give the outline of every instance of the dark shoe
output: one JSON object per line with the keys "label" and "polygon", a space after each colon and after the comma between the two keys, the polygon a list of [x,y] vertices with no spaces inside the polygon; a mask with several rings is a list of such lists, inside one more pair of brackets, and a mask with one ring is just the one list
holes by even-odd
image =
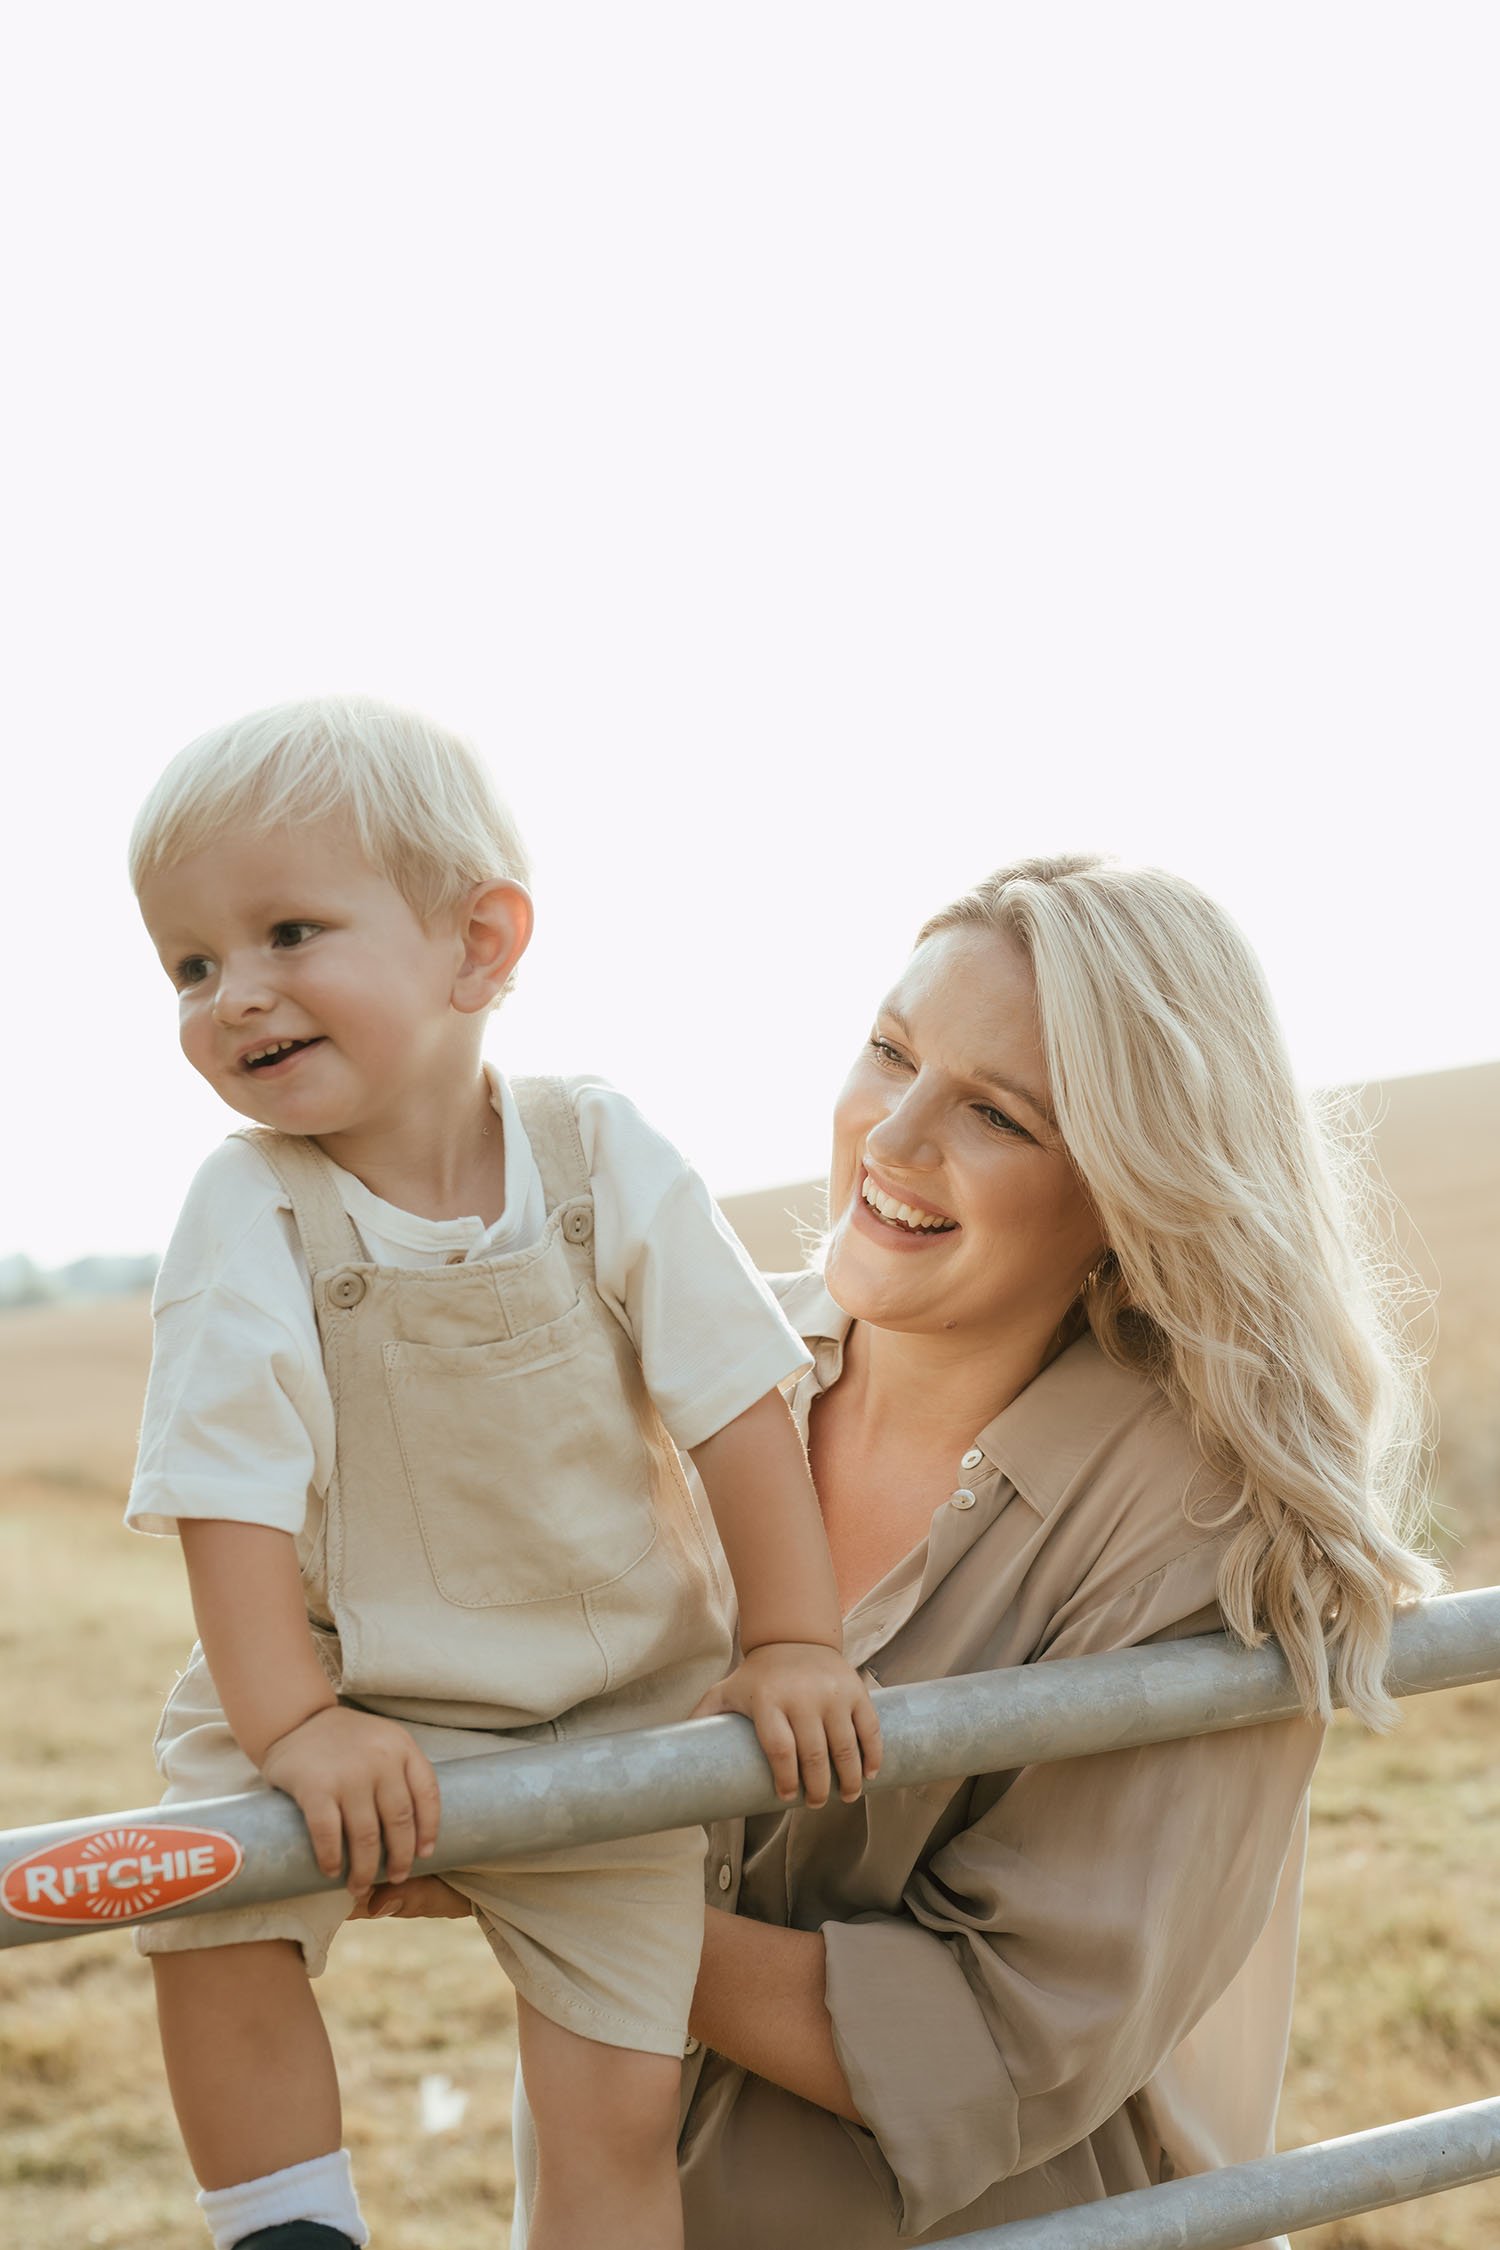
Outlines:
{"label": "dark shoe", "polygon": [[350,2238],[340,2231],[313,2221],[299,2219],[260,2230],[244,2238],[235,2246],[235,2250],[357,2250]]}

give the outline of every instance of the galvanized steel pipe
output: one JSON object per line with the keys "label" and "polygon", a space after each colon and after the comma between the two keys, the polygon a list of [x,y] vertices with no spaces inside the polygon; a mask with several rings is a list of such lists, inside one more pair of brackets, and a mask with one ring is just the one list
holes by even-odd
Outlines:
{"label": "galvanized steel pipe", "polygon": [[1433,2194],[1500,2174],[1500,2099],[1490,2099],[1052,2214],[949,2238],[933,2250],[1242,2250],[1271,2236]]}
{"label": "galvanized steel pipe", "polygon": [[[1298,1707],[1284,1659],[1273,1646],[1247,1653],[1216,1635],[876,1691],[886,1747],[877,1790],[1247,1726],[1291,1715]],[[434,1871],[591,1841],[776,1809],[778,1801],[748,1720],[726,1716],[569,1743],[478,1755],[440,1768],[443,1810]],[[0,1885],[17,1897],[16,1864],[74,1847],[93,1856],[87,1879],[102,1890],[98,1918],[82,1924],[23,1918],[0,1907],[0,1945],[25,1945],[120,1924],[106,1886],[143,1851],[130,1835],[150,1829],[205,1830],[233,1839],[244,1860],[232,1877],[169,1912],[200,1913],[338,1887],[316,1870],[300,1815],[289,1799],[275,1792],[109,1814],[0,1833]],[[1387,1680],[1403,1696],[1500,1676],[1500,1587],[1436,1598],[1398,1618]],[[46,1881],[30,1876],[46,1907]]]}

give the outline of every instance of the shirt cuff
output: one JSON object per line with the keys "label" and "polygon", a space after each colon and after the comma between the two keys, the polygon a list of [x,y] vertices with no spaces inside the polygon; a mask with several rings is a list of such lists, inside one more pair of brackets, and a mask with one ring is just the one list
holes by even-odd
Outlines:
{"label": "shirt cuff", "polygon": [[223,1520],[255,1524],[296,1535],[302,1531],[307,1516],[307,1494],[288,1495],[281,1502],[261,1484],[243,1485],[195,1478],[190,1496],[174,1486],[171,1478],[149,1474],[135,1479],[125,1510],[125,1525],[135,1531],[155,1535],[177,1535],[181,1520]]}
{"label": "shirt cuff", "polygon": [[680,1405],[674,1404],[669,1412],[658,1405],[673,1442],[686,1452],[707,1441],[762,1398],[803,1374],[812,1363],[804,1352],[801,1357],[781,1338],[773,1338],[728,1370],[715,1366],[710,1380]]}
{"label": "shirt cuff", "polygon": [[918,2235],[968,2206],[1016,2167],[1019,2151],[1019,2098],[955,1953],[945,1942],[905,1921],[884,1918],[823,1924],[826,1961],[825,1995],[836,2049],[857,2109],[888,2166],[900,2233]]}

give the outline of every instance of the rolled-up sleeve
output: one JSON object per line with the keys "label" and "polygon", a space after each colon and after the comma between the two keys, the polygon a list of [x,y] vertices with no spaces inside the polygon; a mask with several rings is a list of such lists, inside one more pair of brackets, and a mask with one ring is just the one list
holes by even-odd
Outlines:
{"label": "rolled-up sleeve", "polygon": [[1237,1973],[1270,1914],[1322,1733],[1300,1720],[1032,1767],[974,1784],[975,1818],[912,1875],[900,1915],[825,1923],[826,1995],[837,2050],[859,2111],[886,2164],[901,2231],[916,2234],[972,2203],[997,2181],[1039,2165],[1083,2139],[1139,2091]]}

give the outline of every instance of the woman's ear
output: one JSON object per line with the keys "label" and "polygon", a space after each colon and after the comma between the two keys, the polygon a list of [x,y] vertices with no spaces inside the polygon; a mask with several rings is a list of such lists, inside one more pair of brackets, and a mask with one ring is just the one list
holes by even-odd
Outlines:
{"label": "woman's ear", "polygon": [[530,895],[520,883],[496,881],[478,887],[459,908],[458,927],[464,955],[450,996],[453,1007],[461,1013],[483,1013],[497,1000],[526,949],[532,933],[534,912]]}

